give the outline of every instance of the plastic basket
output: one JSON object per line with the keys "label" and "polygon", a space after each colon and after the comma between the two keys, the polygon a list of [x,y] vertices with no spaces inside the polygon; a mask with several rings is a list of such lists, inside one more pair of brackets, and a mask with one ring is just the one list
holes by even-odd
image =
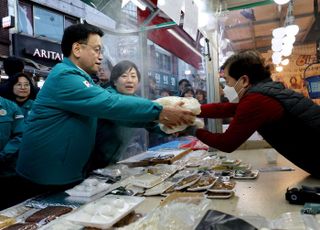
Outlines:
{"label": "plastic basket", "polygon": [[305,79],[305,80],[307,84],[308,93],[310,98],[315,99],[316,99],[320,98],[320,75],[316,75],[314,76],[310,76],[306,78]]}

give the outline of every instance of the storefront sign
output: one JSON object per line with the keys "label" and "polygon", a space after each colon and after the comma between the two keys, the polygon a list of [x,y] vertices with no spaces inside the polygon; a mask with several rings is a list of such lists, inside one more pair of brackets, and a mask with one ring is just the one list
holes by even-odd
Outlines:
{"label": "storefront sign", "polygon": [[13,28],[15,23],[14,16],[5,16],[7,17],[3,17],[2,20],[2,28],[7,29]]}
{"label": "storefront sign", "polygon": [[151,71],[149,74],[149,75],[154,77],[156,81],[156,88],[159,89],[167,89],[172,91],[176,91],[177,89],[177,76],[173,76],[172,74],[168,74],[154,71]]}
{"label": "storefront sign", "polygon": [[42,49],[37,48],[31,49],[26,48],[25,51],[26,54],[31,55],[34,57],[35,57],[52,60],[58,61],[62,61],[63,57],[63,54],[54,51]]}
{"label": "storefront sign", "polygon": [[58,63],[62,61],[63,57],[61,50],[60,44],[46,40],[32,37],[25,35],[17,34],[13,34],[13,51],[14,55],[19,56],[17,57],[27,58],[32,60],[43,65],[51,67]]}

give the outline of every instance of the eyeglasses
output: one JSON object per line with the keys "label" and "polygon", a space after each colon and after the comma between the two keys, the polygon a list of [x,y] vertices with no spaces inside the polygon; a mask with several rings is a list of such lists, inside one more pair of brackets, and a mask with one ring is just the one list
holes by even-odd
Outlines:
{"label": "eyeglasses", "polygon": [[88,44],[84,43],[78,43],[82,45],[89,46],[97,55],[101,56],[99,55],[103,55],[104,51],[105,50],[101,47],[100,46],[94,47]]}
{"label": "eyeglasses", "polygon": [[19,84],[15,84],[14,86],[20,88],[30,88],[30,84],[23,84],[17,83]]}

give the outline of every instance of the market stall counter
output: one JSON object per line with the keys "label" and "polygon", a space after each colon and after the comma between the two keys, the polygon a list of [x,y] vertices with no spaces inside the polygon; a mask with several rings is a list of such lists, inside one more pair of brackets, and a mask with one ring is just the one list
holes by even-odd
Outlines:
{"label": "market stall counter", "polygon": [[[73,211],[56,219],[47,224],[42,221],[37,227],[45,229],[59,229],[59,226],[65,226],[61,229],[81,229],[89,222],[88,226],[105,229],[109,228],[120,219],[132,211],[142,217],[133,224],[122,227],[125,229],[160,229],[169,225],[158,224],[174,222],[175,229],[194,229],[209,210],[216,210],[243,220],[258,228],[264,227],[289,229],[293,226],[297,229],[305,229],[300,226],[320,226],[318,215],[310,216],[306,219],[300,212],[304,206],[291,204],[286,200],[285,195],[288,188],[297,187],[303,185],[311,187],[319,186],[319,180],[314,178],[284,158],[273,149],[251,149],[249,150],[238,150],[230,154],[219,152],[209,153],[203,150],[200,155],[206,153],[204,162],[196,158],[198,151],[191,152],[172,164],[161,167],[157,164],[148,169],[146,174],[135,176],[127,176],[125,180],[121,180],[109,186],[105,186],[105,193],[91,200],[84,201],[82,205],[75,206]],[[207,186],[205,190],[192,192],[186,187],[191,185],[190,181],[186,182],[177,179],[180,171],[185,174],[197,168],[197,174],[210,179],[208,183],[203,179],[199,186]],[[25,202],[0,212],[1,215],[12,217],[16,222],[22,222],[26,217],[37,210],[33,208],[25,208]],[[121,186],[137,195],[130,198],[127,193],[123,196],[117,194],[105,195],[107,190],[109,192],[114,188]],[[229,186],[232,181],[234,188],[227,192],[228,196],[222,191],[216,196],[213,184],[217,187],[219,183]],[[170,194],[167,184],[175,182],[175,180],[179,182],[174,185],[177,190]],[[175,199],[184,197],[183,205],[173,206]],[[217,159],[224,163],[212,168],[211,163]],[[267,158],[271,153],[278,156],[270,163]],[[101,170],[114,171],[115,165]],[[156,186],[161,190],[161,195],[151,195],[157,193]],[[140,168],[129,169],[134,171],[145,170]],[[215,182],[210,178],[214,173]],[[211,175],[207,173],[209,164]],[[193,189],[198,187],[193,181]],[[226,172],[233,171],[232,175]],[[194,220],[192,223],[185,220]],[[86,217],[86,221],[80,220]],[[201,180],[199,176],[197,183]],[[96,213],[91,215],[90,211]],[[114,185],[120,182],[119,186]],[[178,218],[182,218],[179,223]]]}

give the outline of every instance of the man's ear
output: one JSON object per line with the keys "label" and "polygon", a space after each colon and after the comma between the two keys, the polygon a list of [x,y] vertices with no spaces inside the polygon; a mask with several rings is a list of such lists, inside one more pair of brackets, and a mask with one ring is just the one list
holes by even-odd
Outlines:
{"label": "man's ear", "polygon": [[242,76],[243,80],[243,87],[245,88],[249,86],[250,84],[250,80],[248,76],[246,75],[244,75]]}
{"label": "man's ear", "polygon": [[77,58],[78,58],[80,57],[81,47],[80,48],[81,44],[76,42],[74,44],[73,42],[71,53],[73,55]]}

